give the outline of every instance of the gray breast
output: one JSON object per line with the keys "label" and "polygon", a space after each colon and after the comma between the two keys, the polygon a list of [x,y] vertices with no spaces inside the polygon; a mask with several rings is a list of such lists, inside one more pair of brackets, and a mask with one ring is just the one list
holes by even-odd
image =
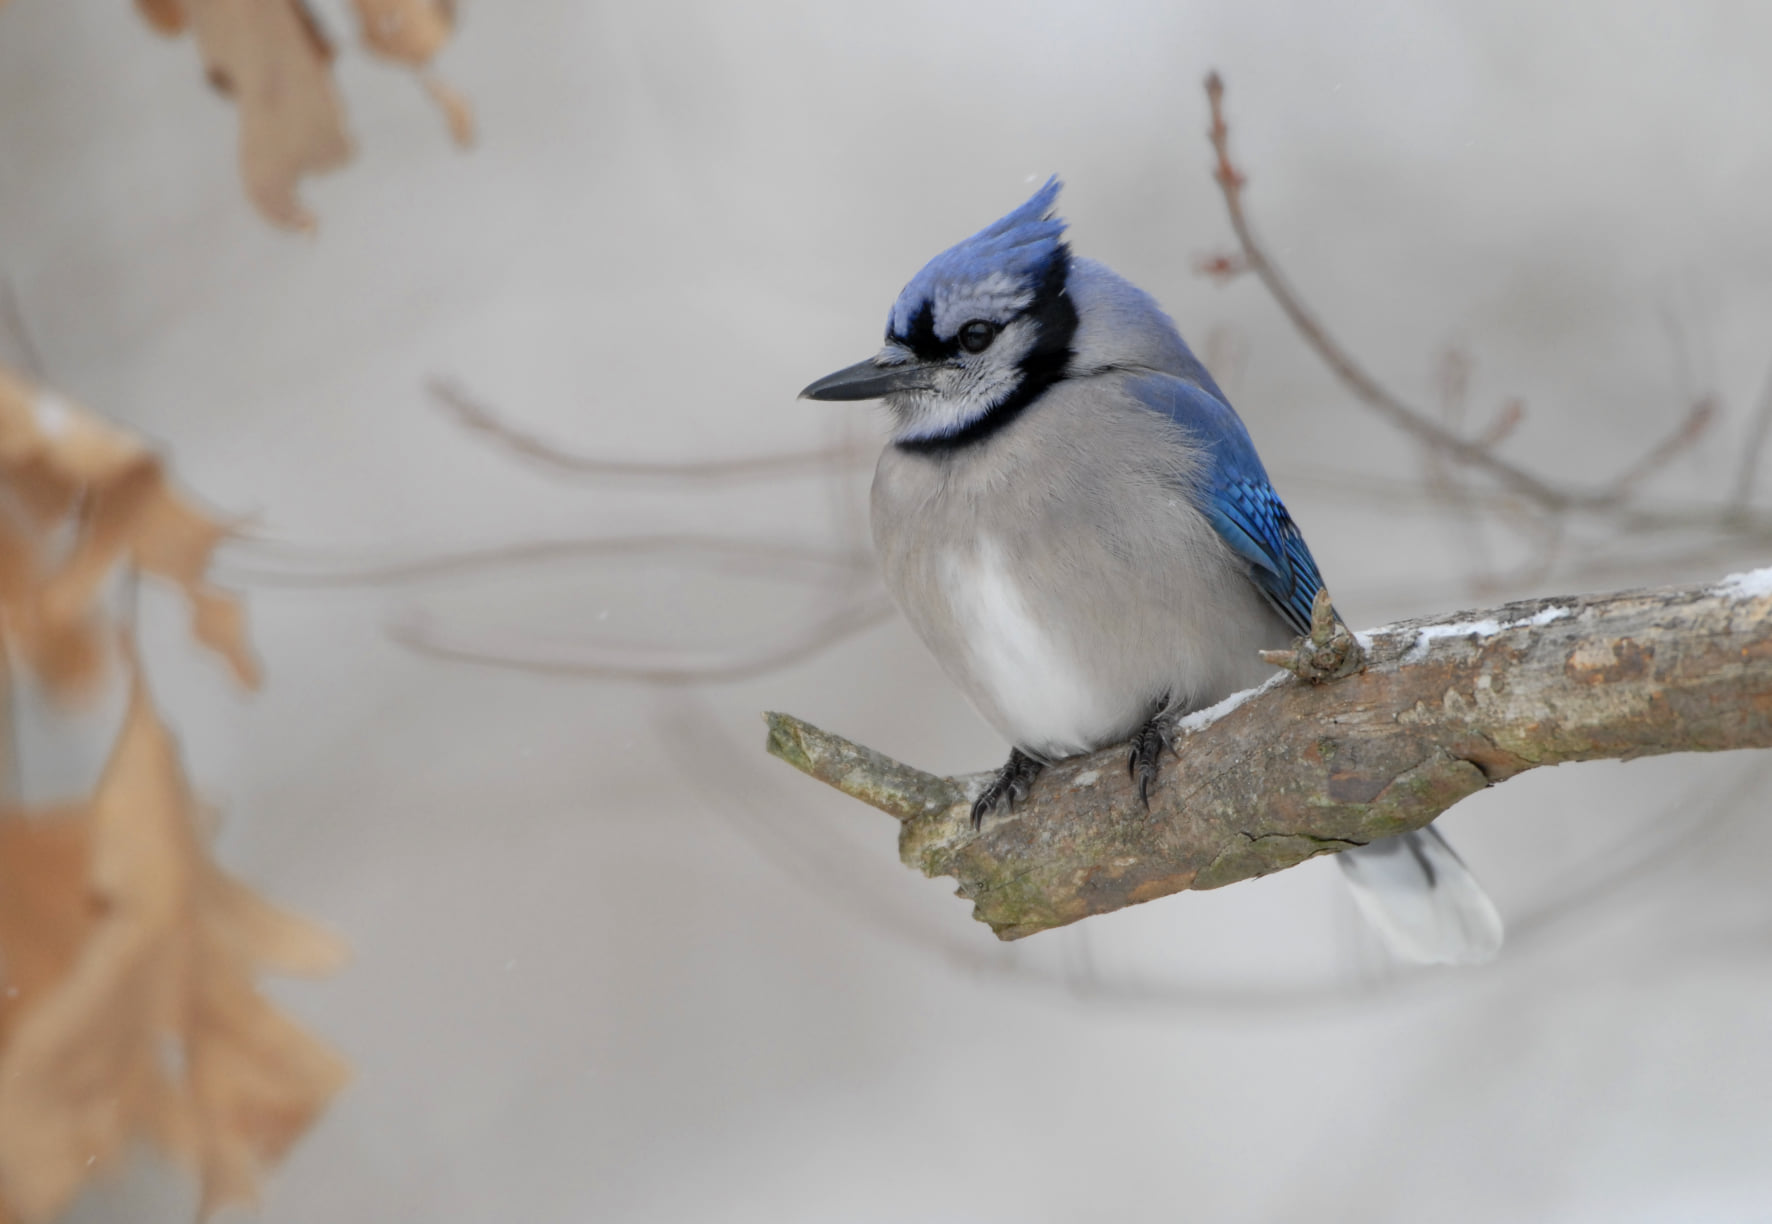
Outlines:
{"label": "gray breast", "polygon": [[1060,383],[1006,427],[979,443],[949,453],[925,454],[888,447],[878,463],[872,494],[873,531],[888,587],[923,640],[990,723],[1016,746],[1042,759],[1057,759],[1123,740],[1157,710],[1199,709],[1271,675],[1255,651],[1285,644],[1291,636],[1191,500],[1199,459],[1169,423],[1125,395],[1115,373]]}

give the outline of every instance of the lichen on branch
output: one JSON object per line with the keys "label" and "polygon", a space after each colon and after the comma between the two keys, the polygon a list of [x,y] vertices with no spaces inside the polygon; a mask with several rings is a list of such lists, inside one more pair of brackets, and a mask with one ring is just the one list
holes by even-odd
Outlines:
{"label": "lichen on branch", "polygon": [[1122,746],[1046,768],[1027,801],[971,830],[968,805],[990,775],[938,778],[783,714],[769,714],[768,750],[802,771],[899,818],[902,861],[930,876],[954,876],[978,919],[1009,940],[1187,889],[1214,888],[1425,825],[1465,797],[1536,767],[1576,761],[1772,746],[1772,569],[1706,586],[1527,601],[1437,620],[1407,621],[1359,635],[1364,669],[1327,684],[1309,685],[1285,676],[1211,713],[1182,719],[1175,752],[1143,809],[1128,779]]}

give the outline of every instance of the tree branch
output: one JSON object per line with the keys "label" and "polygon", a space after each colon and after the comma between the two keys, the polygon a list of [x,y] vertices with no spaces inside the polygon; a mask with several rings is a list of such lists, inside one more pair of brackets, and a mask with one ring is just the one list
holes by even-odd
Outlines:
{"label": "tree branch", "polygon": [[1128,780],[1123,746],[1045,769],[1027,802],[972,833],[967,809],[989,774],[949,779],[926,774],[784,714],[769,714],[768,751],[807,773],[900,819],[902,861],[932,877],[949,875],[1001,939],[1013,939],[1186,889],[1215,888],[1427,824],[1465,796],[1538,766],[1669,753],[1772,746],[1772,568],[1709,586],[1525,601],[1440,622],[1407,621],[1361,635],[1367,666],[1360,673],[1320,687],[1281,674],[1266,685],[1180,720],[1176,754],[1143,811]]}
{"label": "tree branch", "polygon": [[[1696,443],[1715,418],[1715,404],[1709,396],[1695,402],[1675,429],[1611,482],[1598,488],[1563,487],[1502,457],[1493,448],[1513,428],[1512,411],[1503,415],[1504,427],[1492,429],[1489,437],[1470,438],[1444,425],[1385,386],[1351,355],[1307,304],[1254,232],[1243,201],[1247,178],[1232,159],[1223,102],[1226,87],[1216,71],[1204,82],[1212,118],[1208,133],[1215,159],[1214,172],[1239,249],[1235,256],[1222,256],[1204,261],[1200,270],[1223,281],[1246,271],[1253,272],[1300,335],[1352,394],[1393,426],[1446,458],[1487,474],[1506,489],[1551,514],[1582,512],[1618,518],[1625,527],[1651,521],[1661,527],[1661,516],[1631,510],[1626,505],[1638,486]],[[1751,529],[1744,503],[1725,513],[1710,511],[1713,524],[1735,530]],[[1753,531],[1766,531],[1764,519],[1750,525]]]}
{"label": "tree branch", "polygon": [[583,479],[634,478],[695,483],[731,482],[825,475],[834,470],[871,466],[876,457],[865,447],[852,442],[810,451],[678,462],[611,459],[600,455],[573,453],[510,424],[493,409],[449,380],[434,378],[427,383],[428,393],[458,425],[516,456],[556,476]]}

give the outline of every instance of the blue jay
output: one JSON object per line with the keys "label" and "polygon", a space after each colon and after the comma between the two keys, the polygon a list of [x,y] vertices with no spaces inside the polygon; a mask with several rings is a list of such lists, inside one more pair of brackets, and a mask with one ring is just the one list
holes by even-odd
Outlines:
{"label": "blue jay", "polygon": [[[801,395],[822,401],[884,400],[893,428],[871,486],[871,527],[888,588],[917,633],[987,721],[1013,745],[1010,758],[972,808],[974,827],[997,806],[1022,799],[1044,763],[1129,741],[1129,767],[1147,796],[1176,715],[1204,708],[1273,674],[1257,651],[1285,647],[1307,628],[1322,578],[1302,535],[1273,488],[1241,419],[1154,299],[1098,262],[1072,255],[1054,210],[1061,183],[1054,176],[1018,209],[931,260],[898,295],[879,354],[810,384]],[[1361,908],[1397,955],[1420,962],[1471,963],[1492,958],[1503,939],[1497,911],[1448,843],[1429,827],[1338,855]]]}

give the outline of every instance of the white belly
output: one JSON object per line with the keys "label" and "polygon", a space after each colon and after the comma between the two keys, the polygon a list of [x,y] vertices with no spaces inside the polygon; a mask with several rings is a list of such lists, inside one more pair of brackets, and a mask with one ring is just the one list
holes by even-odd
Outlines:
{"label": "white belly", "polygon": [[997,541],[986,536],[973,547],[947,552],[940,569],[940,582],[966,655],[965,668],[975,699],[1012,742],[1041,757],[1055,759],[1088,751],[1123,734],[1128,717],[1127,695],[1111,692],[1093,675],[1050,617],[1032,607]]}
{"label": "white belly", "polygon": [[1255,651],[1289,642],[1291,634],[1264,602],[1247,571],[1192,502],[1188,485],[1199,464],[1167,421],[1130,402],[1117,404],[1111,386],[1060,385],[987,444],[931,457],[888,446],[880,458],[872,493],[872,526],[886,584],[917,633],[989,723],[1022,751],[1049,760],[1123,742],[1162,706],[1178,713],[1203,707],[1271,675]]}

